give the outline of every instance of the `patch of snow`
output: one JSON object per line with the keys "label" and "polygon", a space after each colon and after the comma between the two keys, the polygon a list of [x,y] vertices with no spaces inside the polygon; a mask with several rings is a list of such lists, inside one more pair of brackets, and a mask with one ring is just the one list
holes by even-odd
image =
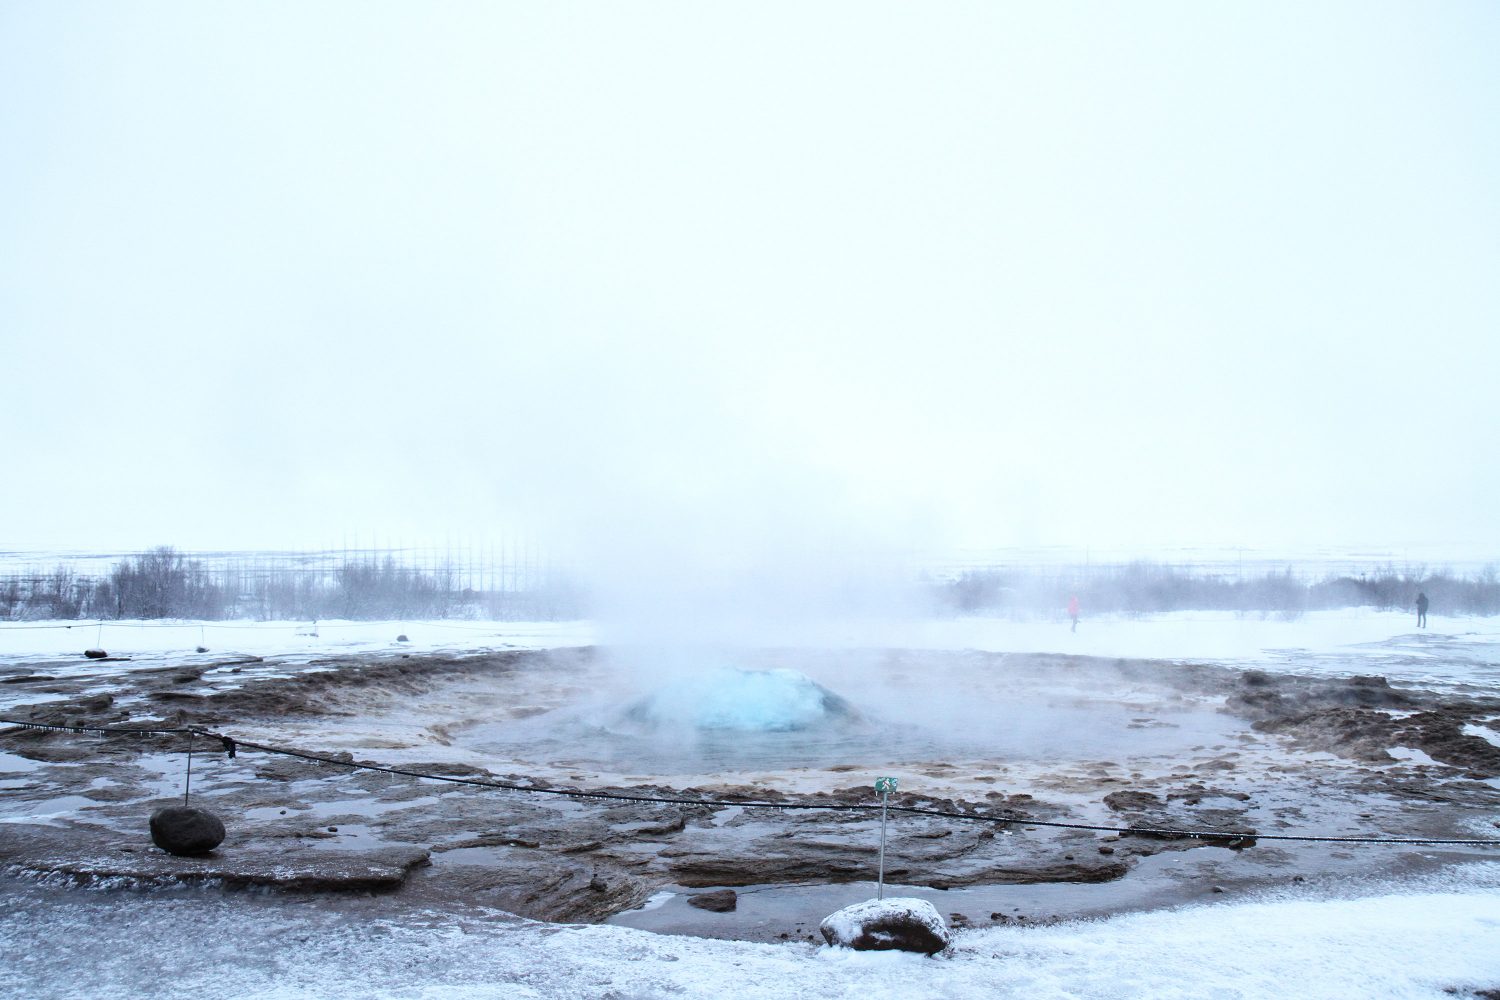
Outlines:
{"label": "patch of snow", "polygon": [[[1347,675],[1374,670],[1399,681],[1493,684],[1500,680],[1500,618],[1433,618],[1433,630],[1415,631],[1411,614],[1358,609],[1310,612],[1292,619],[1227,612],[1176,612],[1137,616],[1089,616],[1087,608],[1075,634],[1061,611],[1052,619],[960,618],[840,620],[767,630],[763,644],[775,648],[976,650],[990,652],[1046,653],[1252,665],[1264,669]],[[293,664],[336,654],[544,649],[595,644],[599,633],[592,622],[364,621],[318,621],[316,636],[307,634],[309,622],[200,621],[0,622],[0,662],[68,658],[77,662],[46,665],[46,673],[94,672],[105,666],[128,672],[133,664],[83,661],[82,649],[95,645],[155,667],[168,655],[173,663],[218,662],[237,654],[276,657]],[[194,653],[198,644],[209,646],[210,653]],[[395,642],[401,633],[411,641]]]}
{"label": "patch of snow", "polygon": [[[453,915],[397,908],[398,899],[352,899],[327,904],[206,891],[108,893],[0,884],[0,951],[9,956],[6,987],[34,1000],[73,997],[84,982],[91,998],[227,996],[265,1000],[421,997],[427,999],[733,996],[738,1000],[780,1000],[784,997],[937,1000],[1198,997],[1262,1000],[1379,997],[1394,1000],[1449,1000],[1453,993],[1500,986],[1500,865],[1479,863],[1436,883],[1388,886],[1378,895],[1355,899],[1271,898],[1037,927],[1010,926],[956,933],[953,947],[937,960],[901,952],[861,952],[802,944],[769,945],[658,935],[610,926],[558,926],[508,920],[501,914]],[[197,936],[184,948],[184,928],[223,928]]]}
{"label": "patch of snow", "polygon": [[1490,727],[1470,724],[1464,726],[1462,732],[1466,735],[1470,735],[1477,736],[1496,746],[1500,746],[1500,732]]}
{"label": "patch of snow", "polygon": [[[423,652],[502,649],[543,649],[592,644],[593,626],[582,622],[418,621],[318,621],[315,633],[306,622],[132,620],[99,622],[59,621],[0,622],[0,662],[28,658],[81,657],[84,647],[102,646],[113,656],[138,658],[171,655],[177,663],[214,662],[241,655],[317,657],[358,652]],[[209,653],[196,654],[198,645],[208,646]],[[409,641],[395,641],[403,633]]]}

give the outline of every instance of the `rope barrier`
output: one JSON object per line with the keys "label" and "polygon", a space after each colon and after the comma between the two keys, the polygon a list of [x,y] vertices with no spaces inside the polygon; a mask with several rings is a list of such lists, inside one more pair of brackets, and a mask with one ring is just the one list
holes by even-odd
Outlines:
{"label": "rope barrier", "polygon": [[[511,782],[428,773],[381,765],[355,762],[242,740],[199,727],[159,728],[71,727],[0,718],[0,724],[36,730],[101,735],[172,735],[199,736],[219,741],[229,757],[236,758],[237,750],[248,749],[327,765],[486,789],[587,800],[718,808],[733,807],[874,814],[882,809],[882,804],[795,802],[747,799],[724,799],[563,789]],[[1117,826],[1036,819],[1019,813],[993,814],[969,813],[918,806],[889,805],[889,812],[973,822],[1077,830],[1129,835],[1224,842],[1226,846],[1247,846],[1256,841],[1416,846],[1456,846],[1500,849],[1500,840],[1324,836],[1305,834],[1264,834],[1252,830],[1246,831]]]}

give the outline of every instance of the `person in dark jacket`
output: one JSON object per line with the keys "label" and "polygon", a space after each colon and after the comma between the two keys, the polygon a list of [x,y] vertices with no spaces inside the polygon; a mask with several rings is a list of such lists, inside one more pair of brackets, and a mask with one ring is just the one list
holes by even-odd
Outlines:
{"label": "person in dark jacket", "polygon": [[1418,627],[1427,627],[1427,613],[1429,605],[1429,600],[1424,592],[1419,592],[1416,602],[1416,606],[1418,617]]}

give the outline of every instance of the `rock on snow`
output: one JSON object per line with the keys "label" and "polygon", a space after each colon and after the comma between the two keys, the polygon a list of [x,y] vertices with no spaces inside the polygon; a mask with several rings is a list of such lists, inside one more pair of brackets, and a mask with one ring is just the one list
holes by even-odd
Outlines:
{"label": "rock on snow", "polygon": [[932,904],[922,899],[906,897],[894,897],[882,900],[870,900],[843,908],[824,919],[819,929],[829,944],[859,950],[902,950],[934,954],[946,948],[952,940],[943,920]]}

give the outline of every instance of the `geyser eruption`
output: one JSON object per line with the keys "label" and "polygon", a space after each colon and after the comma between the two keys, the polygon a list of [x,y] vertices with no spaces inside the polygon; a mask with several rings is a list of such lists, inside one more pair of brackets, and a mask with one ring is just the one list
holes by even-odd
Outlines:
{"label": "geyser eruption", "polygon": [[679,678],[632,704],[625,714],[634,722],[653,727],[716,731],[763,732],[801,731],[856,717],[853,707],[843,698],[796,671],[788,669],[754,670],[715,668]]}

